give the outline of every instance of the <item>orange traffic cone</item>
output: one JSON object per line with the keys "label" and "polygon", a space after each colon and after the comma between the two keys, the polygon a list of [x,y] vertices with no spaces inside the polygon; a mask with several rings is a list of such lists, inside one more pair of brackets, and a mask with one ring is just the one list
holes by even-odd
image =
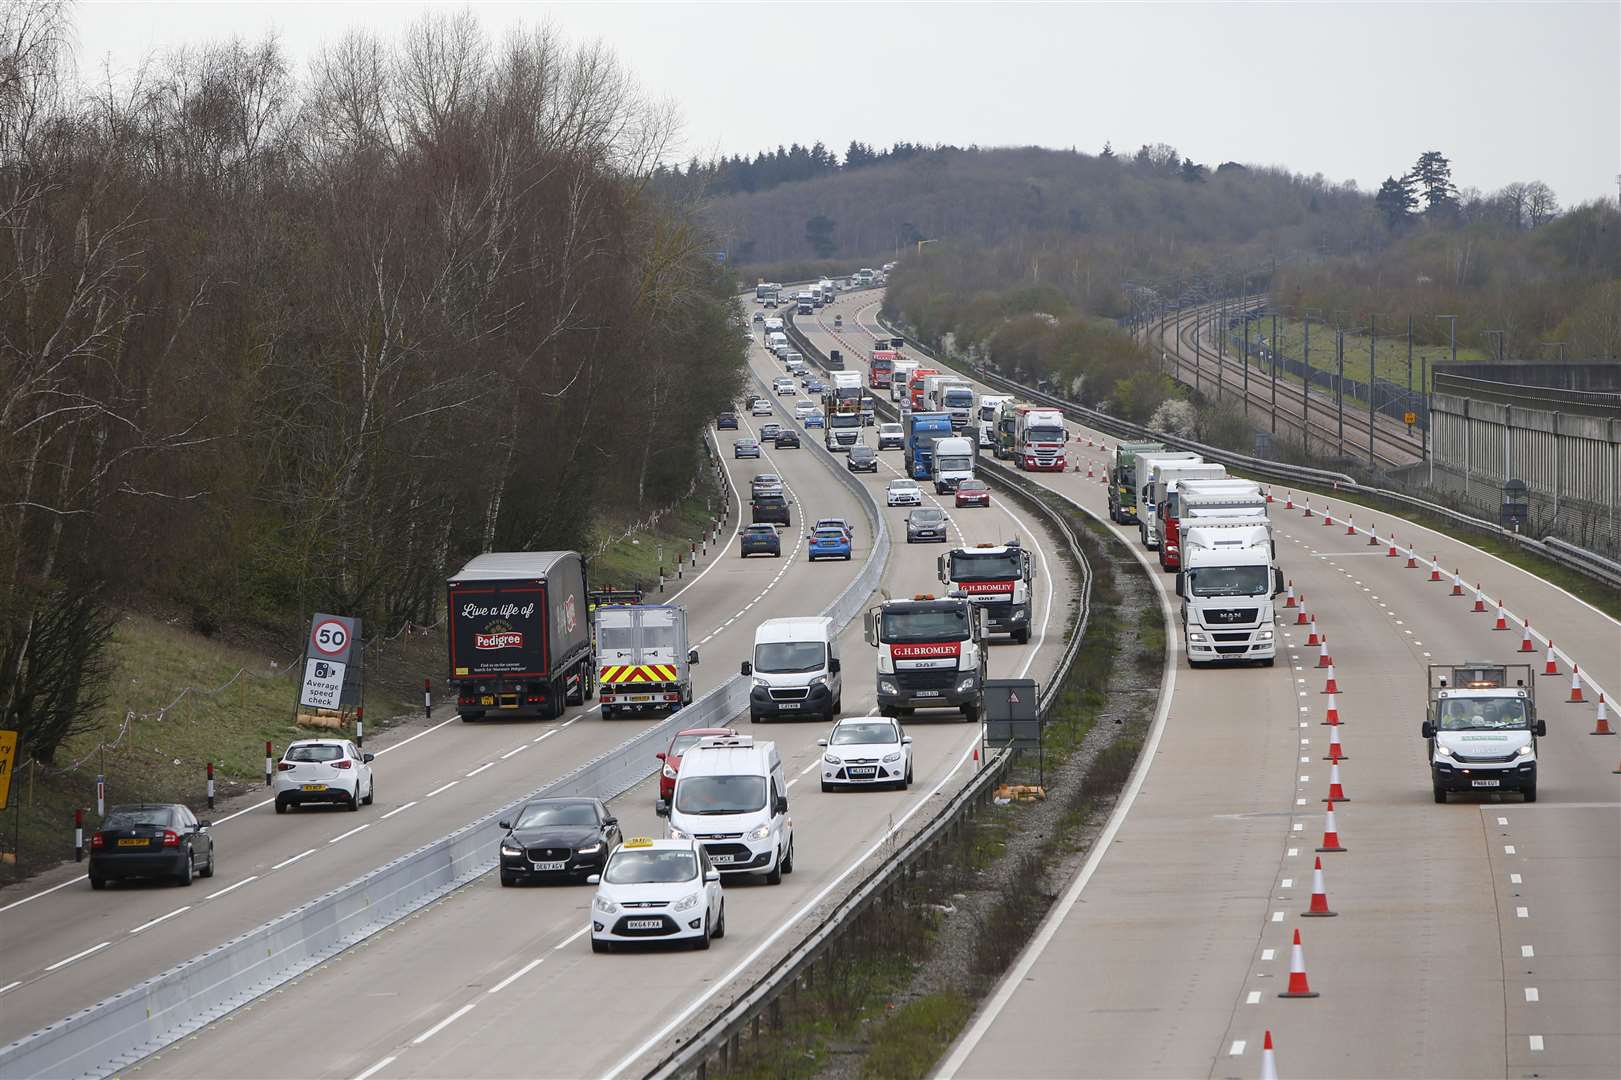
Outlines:
{"label": "orange traffic cone", "polygon": [[1306,645],[1313,646],[1319,645],[1321,640],[1317,631],[1315,615],[1310,616],[1310,633]]}
{"label": "orange traffic cone", "polygon": [[1405,567],[1409,569],[1418,568],[1415,552],[1409,547]]}
{"label": "orange traffic cone", "polygon": [[1307,911],[1301,914],[1306,917],[1336,917],[1338,913],[1329,909],[1326,897],[1324,878],[1320,856],[1315,859],[1313,874],[1312,893]]}
{"label": "orange traffic cone", "polygon": [[1320,996],[1315,992],[1311,991],[1307,980],[1300,931],[1296,929],[1292,945],[1288,989],[1278,994],[1279,998],[1314,998]]}
{"label": "orange traffic cone", "polygon": [[1308,518],[1313,517],[1313,512],[1311,508],[1309,496],[1303,507],[1303,517]]}
{"label": "orange traffic cone", "polygon": [[1267,1029],[1264,1035],[1260,1080],[1278,1080],[1271,1030]]}
{"label": "orange traffic cone", "polygon": [[1438,552],[1431,563],[1431,574],[1429,580],[1432,582],[1442,582],[1441,570],[1438,561]]}
{"label": "orange traffic cone", "polygon": [[1393,534],[1389,541],[1389,545],[1386,557],[1391,558],[1399,557],[1396,544],[1396,536]]}
{"label": "orange traffic cone", "polygon": [[1324,831],[1322,845],[1315,850],[1319,853],[1338,853],[1348,850],[1342,846],[1337,830],[1337,826],[1332,802],[1326,803]]}
{"label": "orange traffic cone", "polygon": [[1481,589],[1480,583],[1477,582],[1476,589],[1476,597],[1472,611],[1475,613],[1486,613],[1487,610],[1484,595]]}
{"label": "orange traffic cone", "polygon": [[1331,727],[1328,751],[1323,760],[1337,763],[1344,760],[1348,760],[1348,756],[1343,753],[1338,726]]}
{"label": "orange traffic cone", "polygon": [[1337,727],[1341,722],[1335,697],[1332,693],[1330,694],[1325,719],[1321,726]]}
{"label": "orange traffic cone", "polygon": [[1286,595],[1285,608],[1296,608],[1298,604],[1293,584],[1292,579],[1288,582]]}
{"label": "orange traffic cone", "polygon": [[1340,692],[1337,682],[1334,666],[1330,663],[1326,680],[1325,687],[1322,693],[1330,695],[1334,695]]}
{"label": "orange traffic cone", "polygon": [[1376,522],[1370,527],[1368,546],[1378,546],[1380,542],[1377,532],[1377,527]]}
{"label": "orange traffic cone", "polygon": [[1605,695],[1601,692],[1599,697],[1596,724],[1593,735],[1609,735],[1614,734],[1609,725]]}
{"label": "orange traffic cone", "polygon": [[1455,567],[1451,596],[1464,596],[1464,591],[1461,579],[1461,571]]}
{"label": "orange traffic cone", "polygon": [[1324,803],[1349,801],[1344,792],[1337,763],[1331,764],[1330,787],[1328,796],[1323,799]]}
{"label": "orange traffic cone", "polygon": [[1274,498],[1269,488],[1268,488],[1265,494],[1266,503],[1269,505],[1274,502]]}
{"label": "orange traffic cone", "polygon": [[1354,524],[1354,514],[1348,518],[1346,532],[1346,536],[1355,535],[1356,531]]}
{"label": "orange traffic cone", "polygon": [[1295,508],[1292,498],[1292,490],[1289,490],[1286,494],[1285,510],[1291,510]]}
{"label": "orange traffic cone", "polygon": [[1332,666],[1332,659],[1329,653],[1326,638],[1326,633],[1320,637],[1320,651],[1317,665],[1319,669],[1327,668]]}
{"label": "orange traffic cone", "polygon": [[1296,621],[1295,625],[1305,625],[1312,621],[1308,617],[1303,592],[1300,595]]}
{"label": "orange traffic cone", "polygon": [[1519,648],[1520,653],[1529,653],[1534,651],[1531,632],[1531,626],[1527,620],[1523,625],[1522,638]]}
{"label": "orange traffic cone", "polygon": [[1574,664],[1572,670],[1570,695],[1567,703],[1584,703],[1579,666]]}
{"label": "orange traffic cone", "polygon": [[1497,604],[1497,615],[1494,623],[1493,630],[1504,631],[1508,629],[1507,620],[1507,613],[1500,600]]}
{"label": "orange traffic cone", "polygon": [[1553,639],[1549,639],[1545,659],[1545,667],[1542,673],[1545,676],[1556,676],[1559,674],[1556,661]]}

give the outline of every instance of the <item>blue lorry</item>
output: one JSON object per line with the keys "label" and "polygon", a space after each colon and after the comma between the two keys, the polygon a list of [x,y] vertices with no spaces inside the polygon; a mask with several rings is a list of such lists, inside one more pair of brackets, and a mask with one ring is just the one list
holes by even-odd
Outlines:
{"label": "blue lorry", "polygon": [[951,414],[947,412],[911,412],[903,415],[903,449],[907,474],[915,479],[924,480],[932,477],[933,444],[937,439],[949,437],[953,434]]}

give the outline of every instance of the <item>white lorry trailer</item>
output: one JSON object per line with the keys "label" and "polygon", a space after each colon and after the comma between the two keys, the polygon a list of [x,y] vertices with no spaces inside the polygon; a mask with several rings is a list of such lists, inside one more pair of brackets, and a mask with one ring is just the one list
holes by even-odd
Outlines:
{"label": "white lorry trailer", "polygon": [[1152,480],[1154,467],[1160,463],[1203,461],[1199,454],[1188,452],[1164,452],[1137,455],[1134,461],[1134,489],[1136,493],[1137,511],[1136,515],[1141,540],[1148,550],[1157,550],[1159,541],[1154,513]]}

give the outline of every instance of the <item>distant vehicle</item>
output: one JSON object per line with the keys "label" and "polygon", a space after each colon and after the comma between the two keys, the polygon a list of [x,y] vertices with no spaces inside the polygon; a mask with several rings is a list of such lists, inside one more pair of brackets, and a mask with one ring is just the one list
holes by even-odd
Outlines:
{"label": "distant vehicle", "polygon": [[756,288],[756,302],[763,304],[768,302],[774,304],[778,298],[780,288],[780,284],[769,282],[758,282]]}
{"label": "distant vehicle", "polygon": [[990,490],[985,481],[976,479],[968,479],[959,482],[956,489],[955,503],[957,507],[975,506],[990,507]]}
{"label": "distant vehicle", "polygon": [[884,423],[877,426],[878,450],[893,449],[902,449],[904,444],[904,429],[900,423]]}
{"label": "distant vehicle", "polygon": [[812,534],[808,548],[809,560],[813,562],[820,558],[841,558],[848,561],[852,555],[851,537],[848,532],[837,527],[820,527]]}
{"label": "distant vehicle", "polygon": [[842,315],[835,315],[834,324],[835,329],[843,329]]}
{"label": "distant vehicle", "polygon": [[782,494],[785,489],[781,477],[773,473],[760,473],[751,478],[751,495],[766,494]]}
{"label": "distant vehicle", "polygon": [[776,449],[797,448],[801,447],[800,437],[797,432],[789,428],[783,428],[774,436],[774,444]]}
{"label": "distant vehicle", "polygon": [[846,467],[852,472],[866,471],[874,473],[878,471],[879,460],[875,450],[865,445],[860,444],[850,449]]}
{"label": "distant vehicle", "polygon": [[934,440],[931,457],[931,476],[937,495],[953,492],[961,482],[973,479],[976,445],[965,437],[953,436]]}
{"label": "distant vehicle", "polygon": [[773,414],[773,407],[769,399],[763,398],[755,398],[751,406],[751,414],[758,416],[769,416]]}
{"label": "distant vehicle", "polygon": [[890,507],[905,506],[922,506],[922,493],[915,481],[902,478],[890,481],[886,489],[886,505]]}
{"label": "distant vehicle", "polygon": [[888,785],[903,790],[909,786],[913,777],[912,738],[904,734],[899,720],[886,717],[859,716],[843,718],[837,722],[828,737],[817,741],[824,750],[821,766],[821,785],[824,792],[851,785],[868,786]]}
{"label": "distant vehicle", "polygon": [[1537,801],[1537,740],[1547,735],[1546,722],[1537,715],[1531,665],[1468,661],[1458,664],[1433,664],[1428,666],[1428,701],[1420,733],[1425,740],[1435,803],[1445,803],[1449,793],[1498,793],[1505,790],[1518,790],[1526,803]]}
{"label": "distant vehicle", "polygon": [[812,315],[818,304],[818,298],[806,290],[798,294],[796,298],[797,314],[802,315]]}
{"label": "distant vehicle", "polygon": [[755,438],[749,437],[734,439],[734,459],[752,458],[759,459],[761,455],[761,450],[759,442]]}
{"label": "distant vehicle", "polygon": [[765,318],[764,314],[760,310],[753,313],[752,323],[763,323]]}
{"label": "distant vehicle", "polygon": [[724,429],[731,429],[736,430],[739,426],[739,420],[737,414],[732,411],[727,411],[719,414],[717,418],[716,425],[717,430]]}
{"label": "distant vehicle", "polygon": [[812,401],[802,399],[795,402],[794,407],[795,416],[801,419],[812,414],[817,412],[817,406]]}
{"label": "distant vehicle", "polygon": [[780,557],[781,553],[780,537],[776,527],[770,524],[746,525],[740,532],[740,556],[746,558],[751,555],[762,554]]}
{"label": "distant vehicle", "polygon": [[591,874],[587,881],[598,886],[591,905],[591,945],[594,953],[611,952],[620,944],[680,939],[701,950],[725,935],[725,911],[719,874],[698,842],[690,839],[655,840],[641,837],[629,839],[615,849],[601,874]]}
{"label": "distant vehicle", "polygon": [[907,543],[928,541],[944,543],[948,539],[947,534],[949,522],[944,512],[936,507],[919,507],[908,513],[906,520]]}
{"label": "distant vehicle", "polygon": [[307,803],[335,803],[351,810],[358,810],[362,804],[371,805],[374,795],[374,780],[370,764],[375,755],[360,752],[350,741],[339,739],[306,739],[290,743],[278,764],[274,779],[275,813],[285,813],[289,808]]}
{"label": "distant vehicle", "polygon": [[92,889],[101,890],[110,882],[133,878],[168,878],[183,886],[190,886],[194,876],[213,877],[216,858],[210,822],[197,820],[183,804],[133,804],[112,806],[91,837],[87,875]]}
{"label": "distant vehicle", "polygon": [[682,755],[687,750],[698,743],[702,738],[710,736],[735,737],[740,734],[736,729],[710,727],[685,729],[675,734],[665,751],[660,752],[655,756],[663,763],[660,773],[659,789],[657,798],[667,801],[672,798]]}
{"label": "distant vehicle", "polygon": [[793,379],[785,376],[781,376],[773,380],[773,390],[778,395],[792,395],[796,393],[796,388]]}
{"label": "distant vehicle", "polygon": [[848,520],[839,517],[817,518],[812,527],[813,531],[825,528],[834,528],[838,529],[848,536],[853,538],[854,527]]}
{"label": "distant vehicle", "polygon": [[497,822],[506,831],[499,848],[500,885],[513,886],[525,880],[559,881],[599,872],[621,839],[618,822],[601,801],[593,798],[539,798],[524,805],[514,819]]}
{"label": "distant vehicle", "polygon": [[751,519],[753,523],[775,523],[787,526],[791,525],[789,504],[783,494],[759,494],[751,500]]}
{"label": "distant vehicle", "polygon": [[819,411],[810,413],[804,417],[804,425],[807,430],[813,428],[825,429],[825,419]]}
{"label": "distant vehicle", "polygon": [[774,441],[782,429],[780,425],[776,423],[768,423],[762,425],[759,430],[760,438],[762,442]]}

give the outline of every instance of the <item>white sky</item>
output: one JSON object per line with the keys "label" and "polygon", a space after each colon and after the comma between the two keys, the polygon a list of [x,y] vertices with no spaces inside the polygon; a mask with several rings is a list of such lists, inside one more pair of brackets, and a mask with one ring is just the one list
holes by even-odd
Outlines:
{"label": "white sky", "polygon": [[624,3],[224,2],[85,2],[77,10],[80,68],[90,78],[110,59],[115,71],[130,69],[144,52],[234,35],[255,38],[274,28],[298,62],[352,26],[389,34],[429,8],[474,9],[490,32],[549,20],[574,41],[601,39],[613,47],[651,95],[674,100],[685,123],[679,157],[737,153],[820,139],[841,155],[849,141],[1071,146],[1094,152],[1110,139],[1121,152],[1162,140],[1210,166],[1229,159],[1354,180],[1368,190],[1433,148],[1450,156],[1458,186],[1490,190],[1516,179],[1545,179],[1566,204],[1616,193],[1621,164],[1621,2],[1451,3],[881,3]]}

